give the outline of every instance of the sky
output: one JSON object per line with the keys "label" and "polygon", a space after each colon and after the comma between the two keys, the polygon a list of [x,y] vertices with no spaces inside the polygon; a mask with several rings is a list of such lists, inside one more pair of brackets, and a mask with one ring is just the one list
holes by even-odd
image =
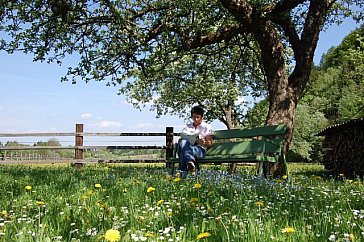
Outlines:
{"label": "sky", "polygon": [[[180,132],[185,120],[170,115],[159,118],[147,108],[139,111],[127,103],[124,96],[117,95],[119,87],[107,86],[105,82],[95,82],[71,84],[71,82],[60,82],[60,78],[66,74],[68,65],[62,65],[32,62],[32,56],[19,53],[9,54],[0,50],[0,134],[7,133],[50,132],[74,132],[76,123],[84,123],[84,132],[164,132],[166,126],[173,126],[176,132]],[[341,26],[333,25],[320,34],[319,42],[315,53],[314,62],[318,64],[322,55],[332,46],[338,46],[343,38],[360,25],[350,20],[346,20]],[[212,123],[213,129],[224,129],[223,125],[217,121]],[[19,140],[19,138],[0,138],[0,143],[9,140]],[[68,140],[64,142],[73,142]]]}

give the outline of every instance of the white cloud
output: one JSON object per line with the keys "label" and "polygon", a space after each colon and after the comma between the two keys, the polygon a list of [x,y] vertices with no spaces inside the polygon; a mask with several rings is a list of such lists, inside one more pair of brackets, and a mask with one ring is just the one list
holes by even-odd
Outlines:
{"label": "white cloud", "polygon": [[136,127],[137,128],[143,129],[148,128],[150,128],[154,126],[152,123],[139,123],[141,124],[137,124]]}
{"label": "white cloud", "polygon": [[89,113],[84,113],[81,115],[81,119],[89,119],[92,115]]}
{"label": "white cloud", "polygon": [[97,123],[98,126],[104,128],[118,128],[122,126],[122,124],[120,122],[112,121],[103,120],[103,121]]}

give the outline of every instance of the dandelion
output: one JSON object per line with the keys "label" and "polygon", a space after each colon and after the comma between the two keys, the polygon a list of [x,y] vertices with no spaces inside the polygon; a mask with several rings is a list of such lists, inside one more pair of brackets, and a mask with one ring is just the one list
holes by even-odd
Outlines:
{"label": "dandelion", "polygon": [[198,189],[202,187],[203,186],[199,183],[195,183],[197,184],[194,184],[193,188]]}
{"label": "dandelion", "polygon": [[4,209],[1,213],[2,218],[3,217],[7,217],[8,216],[8,212],[5,210]]}
{"label": "dandelion", "polygon": [[120,232],[118,230],[110,229],[106,231],[105,236],[104,236],[106,240],[112,242],[116,242],[120,240],[121,236],[120,237]]}
{"label": "dandelion", "polygon": [[154,192],[155,190],[155,188],[153,187],[148,187],[147,192],[148,193]]}
{"label": "dandelion", "polygon": [[254,204],[257,206],[259,206],[259,207],[264,205],[264,202],[260,201],[258,201]]}
{"label": "dandelion", "polygon": [[293,233],[297,231],[292,227],[287,227],[285,228],[284,228],[281,230],[283,234],[284,233]]}
{"label": "dandelion", "polygon": [[355,240],[355,238],[354,234],[350,233],[352,234],[349,234],[348,238],[349,236],[349,241],[352,242],[356,241]]}
{"label": "dandelion", "polygon": [[128,191],[127,187],[126,189],[125,187],[123,190],[123,193],[127,193]]}
{"label": "dandelion", "polygon": [[155,236],[155,234],[151,232],[149,232],[144,235],[149,238],[154,238]]}
{"label": "dandelion", "polygon": [[176,177],[174,180],[174,182],[178,182],[182,180],[181,179],[180,177]]}
{"label": "dandelion", "polygon": [[288,177],[289,176],[286,175],[282,176],[282,180],[283,178],[284,180],[288,178]]}
{"label": "dandelion", "polygon": [[102,187],[100,183],[99,185],[98,183],[94,185],[96,189],[97,188],[101,188]]}
{"label": "dandelion", "polygon": [[206,238],[211,236],[211,234],[207,232],[204,232],[197,235],[197,240],[205,239]]}
{"label": "dandelion", "polygon": [[36,201],[36,204],[40,206],[45,204],[45,202],[43,201]]}
{"label": "dandelion", "polygon": [[163,199],[158,201],[157,202],[157,206],[163,205],[164,204],[164,200]]}
{"label": "dandelion", "polygon": [[25,188],[27,191],[31,191],[32,189],[33,188],[29,185],[25,186]]}
{"label": "dandelion", "polygon": [[88,198],[88,196],[87,195],[83,195],[81,198],[81,199],[85,199],[84,200]]}

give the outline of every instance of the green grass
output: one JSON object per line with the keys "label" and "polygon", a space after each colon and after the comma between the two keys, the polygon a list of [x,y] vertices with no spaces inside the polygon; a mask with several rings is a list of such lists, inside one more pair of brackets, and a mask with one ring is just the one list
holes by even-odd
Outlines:
{"label": "green grass", "polygon": [[[251,167],[240,167],[237,173],[232,176],[213,167],[204,166],[200,175],[182,180],[170,177],[166,169],[157,165],[132,165],[96,166],[90,165],[80,170],[66,166],[0,166],[1,193],[0,208],[1,213],[0,226],[0,241],[106,241],[105,232],[110,229],[119,230],[121,237],[120,241],[198,241],[198,234],[202,237],[207,236],[204,241],[364,241],[364,186],[361,180],[334,179],[325,173],[320,165],[296,165],[289,166],[290,176],[285,179],[263,179],[254,175]],[[32,190],[26,190],[25,186],[31,186]],[[94,184],[100,184],[102,188],[97,188]]]}

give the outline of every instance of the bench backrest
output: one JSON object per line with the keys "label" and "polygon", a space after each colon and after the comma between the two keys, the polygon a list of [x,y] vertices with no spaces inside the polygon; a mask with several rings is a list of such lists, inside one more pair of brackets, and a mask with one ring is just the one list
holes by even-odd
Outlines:
{"label": "bench backrest", "polygon": [[[218,156],[231,155],[252,154],[256,154],[263,153],[268,154],[281,153],[282,146],[287,129],[285,125],[275,125],[273,126],[269,126],[246,129],[218,130],[213,133],[214,137],[214,142],[213,146],[208,149],[206,156]],[[252,140],[252,138],[256,137],[258,138],[256,140]],[[229,142],[225,142],[226,140],[232,140]],[[245,141],[245,139],[249,139],[249,141]],[[219,140],[224,141],[220,143]]]}
{"label": "bench backrest", "polygon": [[214,140],[219,139],[243,138],[251,138],[261,136],[265,137],[274,136],[283,136],[285,135],[287,131],[287,127],[284,125],[273,125],[275,126],[270,126],[258,127],[246,129],[239,129],[221,130],[217,130],[213,132],[213,134]]}

